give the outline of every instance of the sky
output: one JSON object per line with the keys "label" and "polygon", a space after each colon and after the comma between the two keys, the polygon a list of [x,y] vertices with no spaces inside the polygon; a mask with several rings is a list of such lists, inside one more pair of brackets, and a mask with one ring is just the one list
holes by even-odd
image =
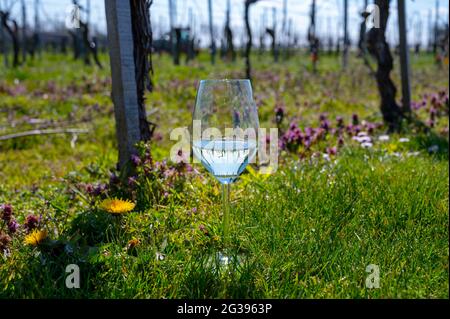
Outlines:
{"label": "sky", "polygon": [[[423,43],[427,43],[429,34],[428,29],[430,14],[434,23],[436,1],[440,2],[438,14],[440,23],[448,23],[448,13],[449,1],[443,0],[407,0],[408,36],[410,44],[419,40]],[[208,0],[174,0],[176,9],[175,25],[186,26],[191,22],[202,44],[206,46],[209,42],[208,25]],[[317,0],[317,32],[323,36],[331,35],[335,38],[343,36],[342,16],[344,0]],[[34,7],[35,1],[39,1],[41,28],[49,29],[56,24],[64,23],[68,8],[72,2],[71,0],[24,0],[27,11],[27,23],[32,27],[34,23]],[[221,38],[224,23],[227,1],[230,1],[231,13],[231,27],[235,33],[235,40],[238,44],[242,38],[244,24],[243,23],[244,0],[212,0],[213,18],[217,39]],[[277,29],[281,31],[283,18],[283,10],[284,0],[261,0],[250,7],[250,20],[253,32],[257,35],[263,28],[264,15],[267,27],[272,25],[273,8],[276,8]],[[297,33],[301,42],[305,43],[307,30],[310,22],[309,13],[312,0],[286,0],[287,8],[286,22],[291,21],[293,31]],[[169,13],[168,6],[169,0],[154,0],[151,9],[151,17],[154,34],[158,37],[169,30]],[[105,33],[106,27],[104,0],[79,0],[80,5],[84,5],[90,1],[91,13],[91,21],[96,32]],[[349,33],[351,39],[354,43],[358,39],[360,19],[359,14],[364,4],[364,0],[349,0]],[[392,8],[387,35],[388,41],[396,42],[398,38],[396,30],[397,17],[396,0],[391,0]],[[6,2],[15,3],[12,10],[12,15],[21,23],[21,0],[0,0],[0,5],[4,6]]]}

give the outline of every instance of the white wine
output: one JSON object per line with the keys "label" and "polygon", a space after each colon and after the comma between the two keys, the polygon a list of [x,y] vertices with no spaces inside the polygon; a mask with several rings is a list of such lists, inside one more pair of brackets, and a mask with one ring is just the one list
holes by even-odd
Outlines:
{"label": "white wine", "polygon": [[256,154],[256,141],[232,140],[224,140],[202,140],[194,141],[193,146],[194,155],[198,158],[211,174],[212,174],[223,184],[228,184],[233,182],[243,171]]}

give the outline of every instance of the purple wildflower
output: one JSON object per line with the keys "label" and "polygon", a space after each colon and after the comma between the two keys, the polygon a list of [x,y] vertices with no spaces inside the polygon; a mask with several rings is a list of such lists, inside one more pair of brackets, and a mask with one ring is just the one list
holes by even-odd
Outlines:
{"label": "purple wildflower", "polygon": [[295,122],[291,122],[290,126],[289,127],[290,130],[293,130],[298,127],[296,123]]}
{"label": "purple wildflower", "polygon": [[281,105],[277,105],[275,109],[275,118],[276,122],[278,125],[282,123],[284,117],[285,111],[284,107]]}
{"label": "purple wildflower", "polygon": [[337,127],[340,128],[344,128],[344,120],[342,116],[338,116],[336,117]]}
{"label": "purple wildflower", "polygon": [[369,134],[373,134],[375,130],[376,126],[375,124],[371,123],[367,123],[366,128],[367,126],[367,130]]}
{"label": "purple wildflower", "polygon": [[438,97],[435,95],[433,95],[431,99],[431,104],[435,107],[439,106],[438,105]]}
{"label": "purple wildflower", "polygon": [[357,114],[355,112],[352,116],[352,124],[354,125],[358,125],[359,123],[359,118]]}
{"label": "purple wildflower", "polygon": [[20,225],[19,225],[15,219],[10,220],[7,226],[10,233],[12,234],[16,233],[16,232]]}
{"label": "purple wildflower", "polygon": [[328,147],[326,150],[327,154],[331,156],[333,155],[333,156],[337,154],[337,148],[335,147]]}
{"label": "purple wildflower", "polygon": [[89,185],[88,183],[85,187],[85,191],[86,189],[87,194],[92,195],[94,193],[94,189],[93,185],[89,183]]}
{"label": "purple wildflower", "polygon": [[5,222],[9,222],[11,220],[12,216],[12,206],[10,204],[6,204],[2,206],[3,210],[2,218]]}
{"label": "purple wildflower", "polygon": [[327,132],[329,132],[331,124],[329,120],[325,119],[321,121],[320,128],[324,129]]}
{"label": "purple wildflower", "polygon": [[118,184],[120,181],[119,177],[114,173],[111,173],[110,176],[110,183],[111,185]]}
{"label": "purple wildflower", "polygon": [[95,186],[93,194],[96,196],[98,196],[102,194],[106,189],[107,188],[105,184],[100,183]]}
{"label": "purple wildflower", "polygon": [[26,222],[25,220],[24,226],[28,233],[34,229],[38,226],[40,218],[34,215],[31,214],[26,217]]}
{"label": "purple wildflower", "polygon": [[137,178],[133,176],[132,176],[128,178],[128,184],[130,187],[134,187],[135,186],[137,182]]}
{"label": "purple wildflower", "polygon": [[327,120],[327,114],[325,113],[321,113],[319,116],[319,121],[322,122],[326,120]]}
{"label": "purple wildflower", "polygon": [[134,154],[132,154],[131,157],[131,162],[132,162],[134,166],[139,166],[142,162],[140,157]]}
{"label": "purple wildflower", "polygon": [[8,250],[8,247],[11,241],[11,237],[4,233],[0,232],[0,252],[2,252],[2,253]]}
{"label": "purple wildflower", "polygon": [[430,120],[435,121],[436,117],[438,113],[437,109],[433,107],[431,107],[429,112],[430,114]]}
{"label": "purple wildflower", "polygon": [[157,141],[161,141],[163,137],[161,133],[160,132],[156,132],[153,137],[154,140]]}

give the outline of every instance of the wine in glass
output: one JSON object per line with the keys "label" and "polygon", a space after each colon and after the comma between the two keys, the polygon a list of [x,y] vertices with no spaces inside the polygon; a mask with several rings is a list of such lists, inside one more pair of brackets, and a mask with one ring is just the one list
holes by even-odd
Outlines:
{"label": "wine in glass", "polygon": [[[257,109],[253,99],[252,89],[250,80],[202,80],[199,85],[193,117],[193,129],[201,133],[193,137],[193,152],[195,156],[203,165],[222,185],[223,209],[223,240],[225,248],[229,248],[229,200],[230,184],[236,181],[247,165],[255,159],[258,146],[257,135],[259,124]],[[231,258],[225,253],[220,253],[220,261],[226,265]]]}

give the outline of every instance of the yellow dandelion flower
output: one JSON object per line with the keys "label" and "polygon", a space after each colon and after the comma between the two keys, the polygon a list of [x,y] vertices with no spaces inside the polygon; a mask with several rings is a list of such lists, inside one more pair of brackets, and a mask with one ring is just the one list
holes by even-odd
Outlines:
{"label": "yellow dandelion flower", "polygon": [[130,201],[114,198],[112,199],[106,199],[100,204],[100,208],[110,213],[115,214],[120,214],[129,212],[133,210],[135,206],[135,204]]}
{"label": "yellow dandelion flower", "polygon": [[136,247],[140,245],[140,243],[141,243],[139,239],[134,238],[130,240],[127,245],[126,248],[129,251],[133,251]]}
{"label": "yellow dandelion flower", "polygon": [[35,229],[29,234],[25,236],[25,244],[35,246],[39,245],[40,243],[46,239],[48,234],[46,230],[39,230]]}

